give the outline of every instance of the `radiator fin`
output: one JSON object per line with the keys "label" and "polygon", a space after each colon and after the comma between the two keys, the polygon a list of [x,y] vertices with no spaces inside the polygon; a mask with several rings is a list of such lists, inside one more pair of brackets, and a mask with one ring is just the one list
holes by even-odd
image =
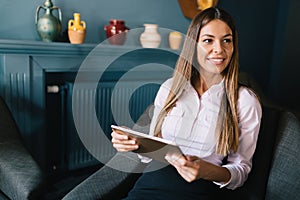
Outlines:
{"label": "radiator fin", "polygon": [[[152,85],[135,90],[133,84],[127,83],[120,87],[114,89],[115,83],[111,82],[105,82],[100,85],[97,90],[89,89],[86,86],[78,87],[73,91],[73,84],[68,82],[67,96],[66,100],[67,110],[66,109],[67,117],[66,121],[67,125],[67,136],[66,140],[68,148],[66,158],[68,169],[76,169],[93,165],[99,163],[87,150],[83,145],[78,135],[74,125],[72,111],[72,97],[79,99],[78,103],[75,107],[79,108],[78,112],[81,113],[83,119],[87,119],[90,112],[96,111],[98,122],[109,140],[111,131],[110,124],[116,124],[116,120],[119,125],[125,125],[131,127],[138,117],[153,100],[158,89],[158,85]],[[95,138],[93,134],[97,134],[97,124],[94,124],[86,120],[79,121],[79,126],[86,135],[92,140]],[[102,155],[106,154],[110,157],[111,151],[102,145],[96,145],[91,147],[93,152],[96,152]],[[112,107],[117,110],[117,114],[112,114]],[[114,98],[112,101],[112,93],[115,93]],[[95,107],[93,104],[93,98],[95,98]],[[130,117],[127,116],[129,112]]]}

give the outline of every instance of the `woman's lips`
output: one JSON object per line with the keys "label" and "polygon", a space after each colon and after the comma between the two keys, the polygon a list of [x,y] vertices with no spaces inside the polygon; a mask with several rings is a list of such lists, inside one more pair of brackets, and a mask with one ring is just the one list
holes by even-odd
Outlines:
{"label": "woman's lips", "polygon": [[211,62],[216,65],[222,64],[223,63],[225,59],[223,58],[209,58],[210,62]]}

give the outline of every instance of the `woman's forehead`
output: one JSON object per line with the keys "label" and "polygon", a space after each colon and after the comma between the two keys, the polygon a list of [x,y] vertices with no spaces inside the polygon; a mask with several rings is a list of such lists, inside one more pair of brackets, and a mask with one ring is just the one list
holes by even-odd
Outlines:
{"label": "woman's forehead", "polygon": [[226,22],[223,21],[218,19],[215,19],[209,22],[201,28],[200,33],[200,37],[206,35],[214,35],[212,36],[221,35],[221,36],[228,35],[232,35],[232,31],[231,29]]}

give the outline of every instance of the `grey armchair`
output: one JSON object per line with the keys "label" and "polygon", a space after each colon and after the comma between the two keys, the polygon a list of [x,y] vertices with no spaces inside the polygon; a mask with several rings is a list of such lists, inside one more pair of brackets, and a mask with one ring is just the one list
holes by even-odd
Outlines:
{"label": "grey armchair", "polygon": [[[245,184],[240,188],[236,190],[230,190],[224,189],[228,199],[263,200],[263,199],[272,200],[300,199],[300,174],[298,170],[300,169],[300,162],[299,158],[300,150],[300,123],[294,114],[285,110],[271,106],[264,106],[262,122],[257,147],[253,160],[253,168]],[[118,199],[125,197],[134,184],[135,180],[141,175],[133,172],[138,168],[145,167],[140,162],[136,155],[129,153],[119,153],[110,161],[123,166],[126,172],[119,171],[109,167],[105,166],[81,183],[66,195],[63,200],[85,199],[86,200],[105,199],[109,200]],[[150,107],[143,115],[140,119],[138,129],[146,132],[151,119],[152,110]]]}
{"label": "grey armchair", "polygon": [[[244,186],[234,191],[225,190],[230,199],[272,200],[300,199],[300,161],[299,157],[300,151],[300,123],[293,113],[271,105],[263,98],[263,117],[257,147],[253,160],[253,168]],[[28,151],[24,146],[17,127],[7,106],[0,96],[0,199],[12,199],[16,200],[35,199],[41,199],[44,195],[44,178],[41,170]],[[104,199],[113,200],[125,197],[134,184],[137,179],[141,174],[135,172],[140,171],[147,165],[141,163],[134,153],[117,153],[108,163],[79,184],[63,197],[64,200],[81,199],[87,200]],[[153,112],[153,106],[149,106],[147,110],[143,113],[134,129],[144,132],[148,132],[150,122]],[[122,167],[122,170],[118,170],[108,167],[116,164]],[[244,83],[248,84],[253,82],[247,78]]]}
{"label": "grey armchair", "polygon": [[33,199],[37,199],[42,191],[41,189],[43,185],[43,175],[41,170],[27,149],[26,149],[21,137],[17,126],[4,100],[0,96],[0,199],[12,199],[16,200]]}

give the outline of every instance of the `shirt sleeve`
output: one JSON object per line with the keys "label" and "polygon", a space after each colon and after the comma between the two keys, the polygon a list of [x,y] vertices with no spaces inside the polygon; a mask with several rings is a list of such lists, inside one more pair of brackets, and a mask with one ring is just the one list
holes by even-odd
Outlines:
{"label": "shirt sleeve", "polygon": [[252,158],[255,151],[260,127],[262,114],[262,110],[261,105],[257,98],[248,88],[242,87],[239,91],[238,109],[239,125],[239,144],[238,148],[236,152],[232,152],[228,155],[227,164],[222,166],[225,167],[229,170],[231,174],[231,178],[229,182],[225,183],[219,183],[220,187],[225,187],[225,186],[229,189],[235,189],[238,187],[242,186],[248,177],[252,167]]}

